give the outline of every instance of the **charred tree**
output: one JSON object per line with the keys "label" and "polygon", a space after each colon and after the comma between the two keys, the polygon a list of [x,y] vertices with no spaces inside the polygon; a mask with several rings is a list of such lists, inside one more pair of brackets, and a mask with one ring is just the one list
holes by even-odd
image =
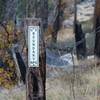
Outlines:
{"label": "charred tree", "polygon": [[95,46],[94,50],[95,54],[99,59],[100,57],[100,30],[99,32],[100,28],[100,0],[96,0],[95,9],[95,13],[94,18],[95,16],[94,20],[95,18]]}
{"label": "charred tree", "polygon": [[[27,71],[27,76],[26,74],[27,81],[27,85],[26,83],[27,89],[27,100],[46,100],[45,90],[46,74],[46,54],[44,41],[43,37],[43,33],[44,33],[48,24],[48,0],[30,0],[29,3],[28,5],[27,3],[27,17],[29,18],[26,18],[26,22],[25,23],[26,27],[30,25],[33,26],[40,26],[41,30],[42,31],[40,36],[39,37],[40,41],[39,52],[39,65],[38,67],[30,68],[28,66]],[[41,21],[39,20],[41,17]],[[36,17],[37,19],[37,20],[35,19]],[[33,4],[35,5],[32,5]],[[31,11],[32,10],[34,11]]]}
{"label": "charred tree", "polygon": [[[27,79],[26,83],[27,89],[27,100],[46,100],[45,89],[46,75],[46,54],[44,41],[43,36],[43,32],[42,32],[39,37],[39,42],[40,40],[39,46],[40,44],[39,49],[39,66],[37,67],[32,67],[28,66],[27,69],[27,74],[26,79]],[[35,26],[36,26],[36,25],[41,27],[42,29],[41,22],[40,24],[39,20],[35,20],[35,19],[28,18],[27,20],[26,18],[26,24],[24,25],[30,26],[28,25]]]}
{"label": "charred tree", "polygon": [[76,49],[77,57],[78,59],[82,59],[86,58],[86,45],[85,34],[83,32],[81,24],[77,21],[76,20],[75,27],[75,35],[76,45]]}
{"label": "charred tree", "polygon": [[85,59],[87,54],[86,51],[86,44],[85,33],[83,32],[81,23],[78,21],[77,20],[77,0],[75,0],[75,6],[74,4],[75,8],[75,12],[73,13],[75,13],[74,20],[74,30],[75,36],[76,46],[76,50],[77,58],[80,59]]}
{"label": "charred tree", "polygon": [[53,26],[54,29],[52,33],[52,42],[55,43],[57,42],[57,32],[59,31],[61,23],[60,24],[61,11],[61,0],[58,0],[57,2],[57,6],[55,10],[56,10],[55,13],[56,11],[55,16],[54,20],[55,18]]}
{"label": "charred tree", "polygon": [[19,52],[16,52],[16,56],[19,67],[21,75],[21,79],[25,85],[26,81],[26,67],[21,55]]}

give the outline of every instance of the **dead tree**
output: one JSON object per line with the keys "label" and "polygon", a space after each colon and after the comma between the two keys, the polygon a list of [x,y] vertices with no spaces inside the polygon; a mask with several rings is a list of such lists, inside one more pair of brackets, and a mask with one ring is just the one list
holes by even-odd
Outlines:
{"label": "dead tree", "polygon": [[[27,100],[46,100],[45,89],[46,75],[46,54],[44,41],[43,36],[43,31],[40,35],[39,39],[40,39],[39,54],[39,66],[37,67],[32,67],[28,66],[27,69],[27,74],[26,79],[27,79],[26,83],[27,89]],[[41,28],[41,24],[40,21],[35,19],[27,18],[25,22],[25,25],[30,26],[30,25],[33,26],[40,26]]]}
{"label": "dead tree", "polygon": [[86,58],[86,45],[85,34],[83,33],[81,24],[77,21],[76,20],[75,27],[75,35],[76,45],[76,49],[77,57],[78,59],[82,59]]}
{"label": "dead tree", "polygon": [[61,0],[57,0],[57,2],[56,6],[54,10],[55,10],[55,14],[54,19],[55,19],[53,23],[53,29],[54,29],[52,33],[52,42],[55,43],[56,43],[57,39],[57,32],[58,32],[60,28],[60,24],[61,10]]}
{"label": "dead tree", "polygon": [[[39,66],[35,68],[27,68],[27,74],[26,78],[27,78],[26,84],[27,88],[27,100],[46,100],[45,90],[46,74],[46,54],[44,41],[43,36],[43,34],[47,26],[48,20],[48,1],[46,0],[30,0],[29,3],[28,5],[27,3],[27,13],[26,17],[28,17],[25,22],[27,27],[28,25],[35,26],[40,26],[42,31],[40,38],[40,45],[39,49],[40,47],[39,58]],[[40,20],[36,20],[31,18],[41,18],[41,23]],[[30,8],[34,7],[34,9],[33,9],[34,11],[31,11],[32,9]],[[35,3],[34,4],[34,5],[31,4]]]}
{"label": "dead tree", "polygon": [[94,50],[95,54],[99,59],[100,57],[100,0],[96,0],[95,9],[94,20],[95,18],[95,46]]}
{"label": "dead tree", "polygon": [[86,58],[86,44],[85,33],[83,33],[82,27],[81,23],[77,21],[77,1],[75,0],[75,10],[74,14],[75,12],[74,21],[74,31],[75,35],[76,47],[76,51],[77,57],[78,59],[82,59]]}

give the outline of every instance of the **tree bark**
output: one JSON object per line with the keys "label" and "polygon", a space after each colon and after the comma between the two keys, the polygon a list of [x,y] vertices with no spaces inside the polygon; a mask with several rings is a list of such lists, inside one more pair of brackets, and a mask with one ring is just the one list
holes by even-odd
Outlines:
{"label": "tree bark", "polygon": [[75,5],[74,3],[75,10],[74,14],[75,12],[74,19],[74,31],[75,35],[76,49],[77,59],[85,59],[86,57],[86,53],[87,55],[86,50],[86,44],[85,33],[83,33],[82,26],[77,20],[77,0],[75,0]]}
{"label": "tree bark", "polygon": [[61,14],[61,0],[56,1],[58,2],[57,7],[57,11],[54,12],[58,12],[54,14],[57,15],[53,25],[54,29],[54,31],[52,33],[52,42],[55,43],[57,42],[57,32],[59,31],[61,24],[60,20]]}
{"label": "tree bark", "polygon": [[[27,81],[26,80],[27,94],[27,100],[46,100],[45,89],[46,75],[46,55],[44,41],[43,37],[43,33],[42,32],[39,38],[40,40],[39,55],[39,67],[35,67],[33,68],[28,66],[27,71],[26,79]],[[38,20],[30,19],[26,19],[26,23],[27,27],[29,25],[33,25],[33,26],[37,25],[41,25],[40,22]],[[41,26],[39,27],[43,28]]]}
{"label": "tree bark", "polygon": [[86,43],[85,34],[83,33],[81,24],[77,21],[76,20],[75,27],[75,36],[76,44],[76,48],[77,58],[80,59],[85,59],[86,57]]}
{"label": "tree bark", "polygon": [[100,57],[100,0],[96,0],[95,9],[95,17],[94,15],[95,19],[94,17],[95,21],[95,46],[94,50],[95,54],[99,59]]}

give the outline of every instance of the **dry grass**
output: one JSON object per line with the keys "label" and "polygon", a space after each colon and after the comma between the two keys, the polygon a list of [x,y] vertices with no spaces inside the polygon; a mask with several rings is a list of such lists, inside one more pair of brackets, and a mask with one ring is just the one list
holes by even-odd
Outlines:
{"label": "dry grass", "polygon": [[26,100],[26,95],[25,86],[21,86],[23,87],[18,88],[20,87],[13,88],[12,90],[7,90],[5,89],[1,90],[0,95],[0,100]]}
{"label": "dry grass", "polygon": [[[74,88],[75,96],[75,100],[100,100],[100,68],[98,67],[93,67],[89,66],[87,67],[91,67],[86,69],[88,70],[83,70],[85,69],[81,67],[76,70],[76,72],[73,76],[73,74],[71,71],[70,73],[65,71],[66,70],[59,70],[58,69],[59,73],[64,73],[60,75],[62,76],[60,76],[55,78],[47,78],[46,88],[47,98],[46,100],[74,100],[73,95],[73,90]],[[14,89],[9,91],[5,90],[0,93],[0,100],[26,100],[26,95],[25,86],[24,86],[20,88],[14,88]],[[73,82],[73,77],[74,79],[74,85]],[[94,66],[93,64],[92,66]],[[57,70],[56,68],[55,70]]]}
{"label": "dry grass", "polygon": [[70,40],[74,38],[73,29],[71,28],[67,28],[65,29],[61,29],[58,33],[58,34],[57,38],[58,42],[64,42],[69,39],[70,39]]}
{"label": "dry grass", "polygon": [[84,72],[80,67],[80,70],[77,71],[74,78],[74,86],[73,83],[73,75],[74,74],[65,72],[61,72],[65,74],[64,75],[58,78],[48,79],[47,80],[47,100],[74,100],[73,95],[73,89],[74,87],[75,96],[75,100],[100,100],[100,68],[98,67],[99,68],[94,68],[92,69],[88,68],[90,69]]}

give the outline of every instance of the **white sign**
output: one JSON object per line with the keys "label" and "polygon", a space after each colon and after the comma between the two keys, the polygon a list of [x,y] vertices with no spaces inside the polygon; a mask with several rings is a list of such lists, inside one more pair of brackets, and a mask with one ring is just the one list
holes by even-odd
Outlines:
{"label": "white sign", "polygon": [[39,27],[40,26],[28,26],[28,66],[31,67],[39,67],[39,31],[40,33],[39,29],[40,30]]}

